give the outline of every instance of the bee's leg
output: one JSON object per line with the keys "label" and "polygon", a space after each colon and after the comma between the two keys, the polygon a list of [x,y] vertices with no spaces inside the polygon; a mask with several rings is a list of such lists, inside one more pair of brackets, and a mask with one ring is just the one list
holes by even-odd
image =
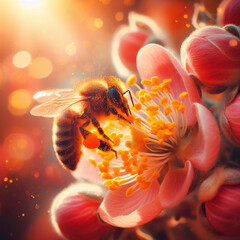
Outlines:
{"label": "bee's leg", "polygon": [[117,115],[119,119],[121,119],[129,123],[132,123],[125,118],[125,117],[118,113],[116,109],[112,106],[110,104],[109,109],[109,110],[113,115]]}
{"label": "bee's leg", "polygon": [[87,121],[83,124],[79,127],[81,128],[79,128],[81,133],[85,140],[87,138],[85,137],[91,133],[91,132],[88,131],[84,129],[84,128],[90,124],[90,120]]}
{"label": "bee's leg", "polygon": [[105,134],[103,129],[101,128],[99,123],[96,118],[92,117],[91,119],[92,123],[97,129],[99,133],[100,134],[106,139],[112,142],[114,141],[111,139]]}
{"label": "bee's leg", "polygon": [[100,139],[98,140],[100,140],[100,144],[98,148],[100,150],[105,152],[110,151],[110,150],[114,152],[117,159],[117,151],[113,149],[112,149],[111,145],[107,142]]}

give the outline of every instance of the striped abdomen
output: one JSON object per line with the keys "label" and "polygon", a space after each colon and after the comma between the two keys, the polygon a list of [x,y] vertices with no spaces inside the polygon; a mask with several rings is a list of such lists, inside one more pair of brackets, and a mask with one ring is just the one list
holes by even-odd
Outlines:
{"label": "striped abdomen", "polygon": [[79,124],[76,122],[74,125],[74,118],[76,115],[76,113],[70,110],[67,110],[64,114],[54,119],[53,132],[53,144],[56,155],[58,159],[63,165],[64,167],[68,169],[73,170],[76,168],[77,164],[79,161],[82,154],[81,149],[82,140],[82,136],[80,134],[79,128]]}

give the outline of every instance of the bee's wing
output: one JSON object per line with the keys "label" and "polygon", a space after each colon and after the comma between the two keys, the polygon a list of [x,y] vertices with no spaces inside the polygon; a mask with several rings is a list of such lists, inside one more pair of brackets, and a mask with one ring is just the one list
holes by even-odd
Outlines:
{"label": "bee's wing", "polygon": [[65,110],[69,107],[79,102],[84,101],[88,101],[90,98],[79,96],[75,97],[59,98],[57,98],[52,100],[41,104],[33,108],[30,113],[35,116],[52,117],[54,117]]}
{"label": "bee's wing", "polygon": [[53,99],[60,98],[65,98],[73,94],[73,89],[54,89],[52,90],[46,90],[37,92],[33,97],[37,102],[42,103],[53,100]]}

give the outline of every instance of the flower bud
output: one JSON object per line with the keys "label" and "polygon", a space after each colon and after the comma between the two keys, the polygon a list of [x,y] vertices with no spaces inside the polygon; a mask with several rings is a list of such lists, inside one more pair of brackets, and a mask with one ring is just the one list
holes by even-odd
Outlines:
{"label": "flower bud", "polygon": [[219,6],[218,9],[217,15],[217,19],[218,25],[223,26],[227,24],[234,24],[238,26],[240,25],[240,0],[223,0]]}
{"label": "flower bud", "polygon": [[109,231],[113,228],[112,227],[104,223],[99,219],[98,214],[98,208],[102,200],[104,193],[103,189],[99,186],[87,183],[77,183],[62,191],[55,199],[51,207],[52,221],[56,231],[60,234],[71,240],[86,239],[91,240],[95,240],[99,239]]}
{"label": "flower bud", "polygon": [[232,236],[230,237],[240,236],[240,184],[235,185],[222,185],[219,189],[215,197],[210,200],[205,202],[205,206],[206,216],[208,220],[212,227],[220,233],[226,236]]}
{"label": "flower bud", "polygon": [[218,27],[209,26],[198,29],[191,34],[184,42],[181,49],[181,56],[182,62],[187,71],[195,76],[199,80],[198,84],[206,90],[213,93],[221,92],[230,86],[233,86],[239,83],[240,67],[240,39],[226,30]]}
{"label": "flower bud", "polygon": [[148,36],[148,35],[142,32],[138,32],[134,31],[136,32],[129,32],[123,35],[119,40],[120,42],[118,52],[119,52],[119,56],[122,62],[130,71],[137,72],[136,62],[136,58],[137,54],[140,49],[144,44]]}
{"label": "flower bud", "polygon": [[232,143],[237,146],[240,146],[240,94],[238,93],[230,103],[228,103],[224,111],[223,110],[220,114],[219,121],[220,119],[220,126],[225,137]]}

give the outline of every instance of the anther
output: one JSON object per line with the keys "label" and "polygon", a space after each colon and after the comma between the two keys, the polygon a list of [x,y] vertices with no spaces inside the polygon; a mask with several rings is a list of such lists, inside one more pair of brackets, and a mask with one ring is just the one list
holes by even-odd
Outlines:
{"label": "anther", "polygon": [[126,83],[128,86],[132,86],[136,83],[137,79],[135,75],[132,75],[127,79]]}
{"label": "anther", "polygon": [[151,80],[145,79],[141,81],[142,86],[143,85],[148,85],[146,86],[152,85],[152,84]]}

